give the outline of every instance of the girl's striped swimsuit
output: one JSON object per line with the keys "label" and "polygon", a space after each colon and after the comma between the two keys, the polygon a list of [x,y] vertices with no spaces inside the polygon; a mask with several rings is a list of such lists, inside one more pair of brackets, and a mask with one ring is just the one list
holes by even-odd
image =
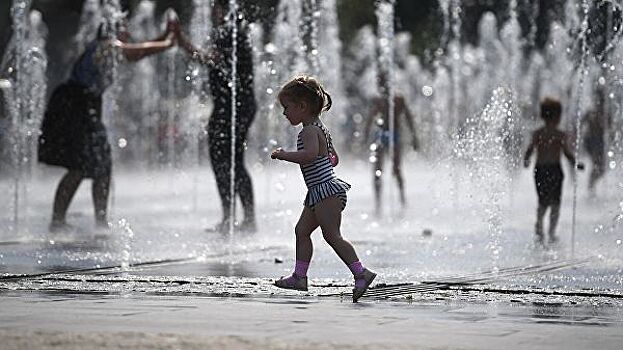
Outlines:
{"label": "girl's striped swimsuit", "polygon": [[[350,189],[351,185],[336,177],[329,157],[318,155],[314,161],[310,163],[300,165],[304,180],[308,188],[308,191],[303,204],[313,210],[314,206],[326,198],[333,196],[337,196],[342,203],[342,209],[345,208],[347,199],[346,192]],[[321,123],[314,123],[310,124],[318,127],[324,132],[327,142],[328,149],[333,151],[331,137],[327,129]],[[297,150],[302,150],[304,147],[300,132],[297,139]]]}

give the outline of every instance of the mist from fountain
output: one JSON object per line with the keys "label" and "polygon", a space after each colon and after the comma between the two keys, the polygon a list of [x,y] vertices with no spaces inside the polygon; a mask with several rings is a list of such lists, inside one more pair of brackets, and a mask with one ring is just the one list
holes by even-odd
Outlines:
{"label": "mist from fountain", "polygon": [[32,178],[37,176],[36,158],[39,126],[43,116],[47,86],[46,80],[47,58],[45,50],[47,31],[40,12],[31,10],[31,1],[16,1],[12,3],[11,11],[13,22],[13,35],[2,58],[0,77],[6,73],[6,79],[1,90],[5,108],[8,115],[6,129],[10,136],[6,139],[11,142],[5,145],[10,151],[6,162],[10,165],[13,178],[12,201],[12,232],[29,231],[28,227],[22,227],[21,223],[28,215],[32,214],[29,204],[30,189],[29,184]]}

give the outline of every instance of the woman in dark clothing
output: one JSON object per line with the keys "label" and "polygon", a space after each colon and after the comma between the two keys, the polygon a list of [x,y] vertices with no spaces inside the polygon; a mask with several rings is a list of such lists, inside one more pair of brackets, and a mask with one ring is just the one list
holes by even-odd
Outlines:
{"label": "woman in dark clothing", "polygon": [[[231,171],[231,153],[232,139],[231,135],[232,117],[232,60],[233,44],[232,39],[234,26],[224,21],[227,4],[218,0],[213,7],[214,42],[213,46],[218,49],[205,54],[196,48],[178,31],[177,36],[178,43],[197,60],[207,66],[211,93],[215,105],[207,126],[210,159],[222,205],[223,220],[215,227],[215,231],[226,231],[230,224],[232,199],[230,191]],[[254,119],[256,111],[256,103],[254,94],[253,57],[246,22],[238,17],[236,24],[236,66],[235,97],[235,117],[234,191],[240,198],[244,212],[244,218],[238,229],[253,233],[256,229],[253,190],[251,178],[244,164],[244,152],[248,131]]]}
{"label": "woman in dark clothing", "polygon": [[56,88],[51,96],[42,122],[38,153],[39,161],[51,165],[66,167],[68,170],[59,183],[55,196],[50,231],[56,232],[69,228],[65,221],[68,207],[80,183],[86,178],[93,179],[92,193],[97,227],[108,227],[107,214],[107,206],[112,165],[111,160],[111,148],[107,138],[106,129],[101,120],[102,95],[107,87],[112,83],[112,67],[114,63],[114,55],[120,54],[127,60],[133,62],[166,49],[173,45],[173,33],[178,22],[169,22],[165,33],[153,40],[141,43],[128,43],[129,36],[124,27],[119,27],[116,39],[111,39],[105,34],[104,25],[100,26],[97,39],[88,45],[85,51],[75,63],[69,80]]}

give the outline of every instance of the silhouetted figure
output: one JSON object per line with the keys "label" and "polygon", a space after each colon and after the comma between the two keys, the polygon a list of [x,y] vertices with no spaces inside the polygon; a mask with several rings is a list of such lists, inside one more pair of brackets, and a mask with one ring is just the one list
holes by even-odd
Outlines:
{"label": "silhouetted figure", "polygon": [[[541,104],[541,117],[546,125],[533,132],[531,140],[524,157],[524,165],[527,169],[530,164],[530,157],[536,148],[536,161],[534,169],[534,176],[538,200],[537,218],[535,226],[535,232],[538,244],[543,242],[543,218],[547,209],[550,208],[549,237],[550,244],[556,242],[557,238],[555,232],[559,217],[562,187],[564,176],[560,162],[561,152],[565,155],[571,164],[575,164],[575,159],[567,142],[567,135],[558,128],[561,118],[562,107],[559,101],[547,98]],[[584,169],[583,163],[578,163],[578,169]]]}
{"label": "silhouetted figure", "polygon": [[381,212],[382,184],[382,177],[385,158],[393,145],[392,172],[397,181],[401,204],[403,207],[406,203],[404,183],[401,166],[402,151],[401,134],[404,121],[410,132],[411,136],[410,142],[415,151],[418,149],[419,145],[412,114],[403,96],[397,93],[394,97],[393,105],[394,109],[394,116],[393,131],[390,129],[389,102],[386,96],[379,97],[374,99],[364,127],[363,138],[367,141],[370,136],[372,124],[374,124],[374,130],[372,134],[373,140],[370,146],[373,168],[373,173],[375,196],[375,204],[376,214],[380,216]]}
{"label": "silhouetted figure", "polygon": [[605,174],[606,168],[605,145],[605,135],[609,120],[606,114],[603,94],[599,93],[597,97],[597,103],[594,109],[587,112],[584,117],[584,138],[583,136],[584,147],[588,154],[591,160],[591,170],[588,187],[591,194],[594,194],[596,182]]}
{"label": "silhouetted figure", "polygon": [[163,51],[173,45],[173,29],[177,24],[171,21],[162,35],[154,40],[141,43],[128,43],[129,34],[123,24],[117,30],[117,38],[112,40],[105,26],[101,25],[96,39],[87,46],[74,65],[69,79],[54,90],[48,103],[42,123],[38,151],[39,161],[51,165],[66,167],[68,171],[59,183],[55,196],[50,231],[57,232],[70,228],[66,223],[66,213],[73,197],[83,179],[88,178],[93,179],[92,194],[95,212],[96,226],[101,227],[108,227],[107,208],[112,165],[111,158],[111,147],[107,139],[107,132],[102,120],[102,94],[113,81],[112,73],[115,55],[121,54],[128,61],[137,61],[147,56]]}
{"label": "silhouetted figure", "polygon": [[[251,178],[244,162],[244,156],[248,131],[255,117],[257,107],[254,92],[254,78],[253,55],[246,21],[239,16],[235,23],[237,31],[236,54],[234,58],[232,37],[234,26],[231,20],[225,22],[228,1],[219,0],[214,3],[212,11],[214,31],[213,36],[213,51],[203,52],[196,48],[179,32],[177,33],[179,44],[191,54],[193,58],[206,65],[208,69],[210,88],[214,104],[214,108],[207,126],[209,154],[222,206],[222,220],[213,230],[224,232],[229,226],[231,201],[230,184],[231,177],[232,115],[232,94],[231,83],[235,84],[236,118],[234,140],[235,144],[234,163],[234,184],[235,192],[240,198],[244,212],[244,218],[238,227],[241,231],[254,232],[256,228],[253,188]],[[235,57],[236,63],[236,80],[232,82],[232,61]]]}

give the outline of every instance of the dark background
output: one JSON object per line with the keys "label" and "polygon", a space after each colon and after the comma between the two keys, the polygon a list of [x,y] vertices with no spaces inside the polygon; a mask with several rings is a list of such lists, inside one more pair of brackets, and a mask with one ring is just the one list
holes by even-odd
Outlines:
{"label": "dark background", "polygon": [[[64,79],[72,59],[67,54],[71,40],[77,31],[83,0],[33,0],[32,8],[40,11],[49,30],[47,45],[47,51],[49,62],[48,76],[52,85]],[[432,57],[430,53],[444,44],[440,42],[443,26],[442,14],[439,8],[438,0],[397,0],[396,5],[396,31],[409,31],[412,35],[412,52],[420,57],[425,63]],[[560,19],[564,11],[564,0],[517,0],[519,7],[518,13],[524,35],[528,34],[530,27],[529,18],[535,16],[531,11],[537,1],[539,10],[536,16],[537,30],[535,45],[537,49],[542,47],[547,39],[550,23],[555,19]],[[375,25],[375,0],[337,0],[338,16],[340,23],[340,36],[346,47],[360,27],[367,24]],[[501,24],[508,18],[508,1],[500,0],[462,0],[462,40],[476,44],[478,36],[478,21],[484,12],[493,11]],[[263,22],[266,27],[270,28],[278,0],[247,1],[250,17]],[[192,14],[192,0],[156,0],[156,15],[162,15],[169,6],[175,9],[183,24],[188,23]],[[0,5],[0,51],[2,55],[11,34],[10,0],[1,0]],[[136,0],[121,1],[123,7],[131,13],[140,1]]]}

